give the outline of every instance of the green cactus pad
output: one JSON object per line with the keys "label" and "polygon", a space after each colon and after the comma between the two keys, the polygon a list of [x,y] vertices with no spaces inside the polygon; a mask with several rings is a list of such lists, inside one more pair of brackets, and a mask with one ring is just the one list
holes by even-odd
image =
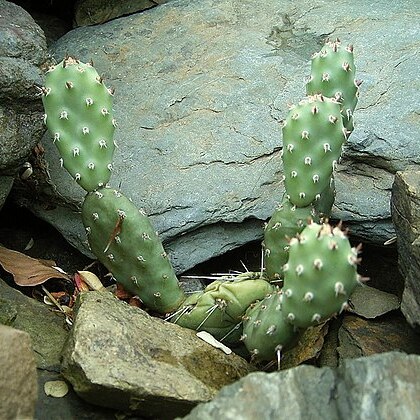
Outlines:
{"label": "green cactus pad", "polygon": [[358,283],[359,277],[357,273],[358,254],[357,249],[351,247],[349,240],[343,231],[338,227],[333,228],[327,223],[321,224],[311,223],[296,237],[289,242],[289,261],[284,267],[284,281],[282,310],[286,320],[298,328],[305,328],[318,323],[340,312],[347,306],[347,302],[351,294]]}
{"label": "green cactus pad", "polygon": [[344,125],[349,132],[353,131],[353,113],[357,103],[359,92],[358,85],[355,79],[356,68],[354,62],[353,49],[352,45],[342,46],[340,40],[333,41],[335,42],[328,41],[320,52],[316,53],[312,56],[311,67],[311,76],[309,81],[306,86],[307,95],[321,94],[327,97],[335,98],[341,104]]}
{"label": "green cactus pad", "polygon": [[290,201],[285,197],[282,202],[277,208],[268,222],[265,226],[264,231],[264,239],[263,243],[265,276],[270,281],[279,281],[282,277],[282,269],[288,258],[289,239],[301,232],[309,220],[316,219],[316,213],[312,205],[305,207],[299,208],[290,203]]}
{"label": "green cactus pad", "polygon": [[343,126],[340,110],[340,106],[334,99],[326,98],[320,95],[316,95],[307,98],[291,109],[287,116],[283,126],[283,163],[285,188],[291,202],[298,207],[306,207],[320,198],[322,192],[328,187],[334,167],[340,156],[343,144],[346,140],[346,132]]}
{"label": "green cactus pad", "polygon": [[112,109],[112,95],[103,83],[96,70],[89,64],[85,64],[72,58],[67,58],[47,72],[43,92],[43,103],[45,111],[45,122],[61,155],[61,163],[79,184],[83,188],[87,191],[91,191],[108,183],[111,175],[113,154],[115,148],[113,137],[115,126]]}
{"label": "green cactus pad", "polygon": [[280,353],[294,346],[297,342],[300,336],[300,331],[282,317],[281,298],[281,291],[277,290],[252,306],[246,312],[243,323],[243,333],[242,340],[250,353],[253,361],[269,361],[280,357]]}
{"label": "green cactus pad", "polygon": [[159,238],[146,215],[141,211],[126,197],[119,191],[109,188],[102,188],[87,194],[82,209],[82,220],[87,232],[88,241],[92,251],[98,259],[113,275],[117,282],[121,283],[125,289],[138,296],[148,308],[163,313],[167,313],[176,309],[180,306],[185,297],[179,286],[175,273]]}
{"label": "green cactus pad", "polygon": [[199,292],[188,297],[178,311],[179,315],[173,317],[172,321],[177,324],[190,329],[207,331],[217,339],[227,344],[233,344],[238,343],[242,331],[241,324],[242,318],[247,308],[254,302],[263,298],[273,290],[273,286],[263,279],[247,278],[250,273],[244,273],[238,280],[217,280],[208,285],[203,292]]}
{"label": "green cactus pad", "polygon": [[334,204],[336,192],[335,187],[335,183],[334,176],[332,175],[329,182],[327,187],[321,192],[319,199],[314,202],[314,208],[318,213],[320,218],[326,219],[330,218],[333,204]]}

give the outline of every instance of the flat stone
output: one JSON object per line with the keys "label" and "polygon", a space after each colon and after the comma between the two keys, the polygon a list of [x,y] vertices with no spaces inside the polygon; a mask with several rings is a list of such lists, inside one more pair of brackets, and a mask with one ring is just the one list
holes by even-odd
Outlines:
{"label": "flat stone", "polygon": [[345,315],[342,325],[338,333],[339,344],[337,350],[340,360],[365,356],[399,350],[404,352],[420,354],[420,338],[407,323],[404,317],[398,312],[373,320],[367,320],[354,315]]}
{"label": "flat stone", "polygon": [[210,420],[217,418],[229,419],[254,420],[258,418],[271,420],[294,419],[364,419],[402,419],[417,420],[420,407],[420,383],[418,379],[420,372],[420,356],[393,352],[373,356],[345,361],[338,369],[332,369],[327,367],[321,368],[303,365],[287,370],[274,373],[252,373],[237,382],[222,389],[211,402],[197,405],[184,419]]}
{"label": "flat stone", "polygon": [[404,290],[402,298],[401,309],[407,320],[412,326],[420,331],[420,170],[408,170],[401,172],[397,172],[393,186],[391,207],[393,220],[397,235],[397,243],[399,255],[398,260],[400,270],[404,278],[405,284]]}
{"label": "flat stone", "polygon": [[[420,66],[415,41],[419,15],[417,2],[413,0],[397,0],[391,3],[373,4],[360,0],[335,2],[333,14],[330,4],[320,0],[302,0],[298,7],[286,0],[269,0],[247,7],[229,0],[219,0],[215,9],[213,1],[205,0],[200,2],[178,1],[100,25],[78,28],[69,32],[57,42],[51,52],[58,61],[66,54],[72,54],[84,61],[93,60],[99,72],[106,76],[106,83],[116,88],[114,108],[119,127],[116,133],[117,151],[111,185],[118,186],[151,216],[153,224],[162,235],[177,271],[182,272],[212,257],[262,237],[262,223],[269,218],[282,196],[281,133],[280,123],[288,111],[287,103],[297,103],[305,94],[304,78],[309,74],[311,54],[320,49],[327,33],[330,38],[338,37],[345,43],[354,44],[358,78],[363,79],[359,103],[355,113],[356,127],[347,144],[344,157],[336,175],[337,197],[332,217],[343,219],[353,234],[379,245],[394,235],[389,206],[390,193],[395,171],[420,164],[419,130],[417,120],[418,93],[413,82]],[[84,232],[79,216],[74,212],[85,194],[59,165],[59,156],[48,135],[44,140],[51,181],[57,188],[37,196],[38,204],[29,199],[31,209],[54,225],[79,249],[85,249]]]}
{"label": "flat stone", "polygon": [[63,354],[62,373],[80,397],[93,404],[131,412],[137,415],[156,418],[171,418],[188,413],[197,403],[210,400],[222,386],[231,383],[250,372],[252,368],[246,361],[233,353],[228,355],[197,338],[194,331],[183,328],[158,318],[149,316],[146,312],[126,304],[107,292],[90,292],[81,295],[78,300],[75,323]]}
{"label": "flat stone", "polygon": [[376,318],[389,312],[399,309],[400,305],[400,301],[397,296],[366,285],[356,287],[351,296],[352,309],[351,307],[348,312],[353,312],[358,315],[368,319]]}
{"label": "flat stone", "polygon": [[0,370],[2,373],[0,376],[0,419],[32,419],[35,411],[35,405],[37,398],[37,374],[34,353],[32,349],[31,337],[27,333],[4,325],[0,325]]}
{"label": "flat stone", "polygon": [[32,346],[35,353],[36,367],[43,369],[47,369],[53,371],[59,371],[61,359],[61,352],[68,333],[65,328],[65,321],[63,317],[50,311],[46,305],[26,296],[17,290],[7,285],[4,281],[0,279],[0,323],[28,333],[32,341]]}

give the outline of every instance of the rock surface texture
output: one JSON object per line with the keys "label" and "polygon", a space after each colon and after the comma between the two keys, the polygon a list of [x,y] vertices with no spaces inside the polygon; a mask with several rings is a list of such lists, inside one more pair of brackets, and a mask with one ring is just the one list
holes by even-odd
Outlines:
{"label": "rock surface texture", "polygon": [[408,170],[396,174],[392,192],[392,215],[396,230],[399,258],[399,266],[405,280],[405,286],[402,298],[401,309],[410,325],[420,331],[420,170]]}
{"label": "rock surface texture", "polygon": [[[288,1],[269,0],[245,8],[242,2],[226,0],[175,1],[100,25],[78,28],[69,32],[54,45],[52,52],[58,62],[67,52],[85,61],[93,60],[98,70],[116,90],[114,108],[119,127],[116,133],[117,151],[111,185],[118,186],[150,215],[156,228],[162,235],[175,267],[179,272],[243,244],[262,237],[262,223],[271,216],[284,191],[282,184],[280,123],[287,113],[287,103],[296,103],[304,97],[305,77],[309,75],[311,54],[320,49],[327,35],[354,44],[358,78],[363,80],[360,99],[355,113],[356,129],[350,137],[336,177],[337,195],[333,216],[344,220],[353,233],[379,244],[394,235],[389,206],[390,192],[395,172],[409,165],[420,166],[419,130],[416,115],[418,103],[415,81],[420,67],[417,49],[419,11],[415,0],[397,0],[393,2],[371,4],[362,0],[335,2],[333,14],[329,3],[319,0],[304,0],[297,6]],[[80,203],[84,193],[59,165],[59,157],[48,134],[44,140],[52,181],[58,187],[37,203],[30,200],[32,209],[56,226],[73,244],[82,249],[85,237],[81,221],[72,204]],[[45,210],[45,202],[57,204],[56,208]]]}
{"label": "rock surface texture", "polygon": [[192,411],[185,419],[209,420],[217,418],[249,420],[260,419],[344,419],[403,419],[412,420],[417,419],[420,408],[420,383],[418,379],[420,372],[420,356],[393,352],[345,361],[338,369],[332,369],[327,367],[321,368],[303,365],[296,368],[276,373],[253,373],[232,385],[225,387],[211,403],[201,404]]}
{"label": "rock surface texture", "polygon": [[187,414],[197,403],[210,400],[222,386],[229,384],[249,373],[252,369],[243,359],[233,353],[228,355],[197,338],[195,332],[150,316],[142,310],[130,306],[118,300],[109,293],[90,292],[80,297],[75,323],[63,355],[62,371],[80,397],[93,404],[132,412],[141,416],[163,419]]}
{"label": "rock surface texture", "polygon": [[0,418],[5,420],[20,419],[29,419],[33,418],[37,396],[37,374],[35,360],[30,337],[27,333],[12,328],[4,325],[0,325],[0,368],[1,372],[0,381]]}
{"label": "rock surface texture", "polygon": [[0,323],[28,333],[32,341],[32,345],[35,353],[36,366],[41,369],[58,372],[60,369],[61,350],[67,337],[67,332],[65,329],[65,322],[63,317],[54,313],[45,305],[35,300],[24,295],[15,289],[8,286],[4,281],[0,279]]}
{"label": "rock surface texture", "polygon": [[[15,176],[19,168],[28,158],[32,149],[41,138],[44,131],[42,120],[43,110],[35,85],[41,86],[43,82],[41,67],[46,60],[47,46],[43,32],[30,15],[20,7],[8,1],[0,0],[0,144],[0,182],[5,185],[11,185],[12,180],[10,176]],[[3,192],[0,196],[0,206],[4,203]]]}

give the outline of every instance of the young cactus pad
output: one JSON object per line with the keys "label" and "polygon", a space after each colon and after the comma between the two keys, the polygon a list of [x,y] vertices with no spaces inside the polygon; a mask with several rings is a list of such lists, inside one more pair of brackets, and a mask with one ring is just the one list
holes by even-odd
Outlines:
{"label": "young cactus pad", "polygon": [[346,134],[341,117],[340,106],[334,99],[324,97],[319,94],[305,99],[296,106],[292,107],[287,116],[283,126],[283,163],[285,188],[291,202],[298,207],[304,207],[319,199],[322,192],[328,187],[334,167],[340,156],[342,147],[346,140]]}
{"label": "young cactus pad", "polygon": [[258,300],[262,299],[273,290],[273,286],[263,279],[247,278],[248,273],[243,273],[238,280],[216,280],[206,287],[204,291],[192,295],[185,300],[177,315],[173,316],[173,322],[184,327],[199,331],[202,330],[209,332],[217,339],[229,344],[239,340],[241,334],[241,330],[234,327],[239,327],[243,316],[249,305]]}
{"label": "young cactus pad", "polygon": [[243,335],[241,339],[250,353],[254,361],[269,361],[274,359],[275,357],[280,358],[280,353],[294,346],[298,340],[301,332],[291,324],[282,316],[281,299],[281,290],[276,290],[269,295],[249,308],[244,316],[243,327]]}
{"label": "young cactus pad", "polygon": [[185,297],[183,292],[180,288],[175,274],[167,255],[157,234],[153,228],[147,216],[119,191],[104,187],[87,194],[82,207],[82,220],[87,232],[88,241],[92,251],[98,259],[113,275],[117,282],[121,283],[125,289],[138,296],[148,308],[163,313],[167,313],[176,309],[180,306]]}
{"label": "young cactus pad", "polygon": [[349,131],[353,131],[353,113],[358,100],[358,84],[355,80],[355,76],[356,68],[354,63],[353,50],[352,45],[342,46],[339,40],[335,41],[327,41],[325,45],[320,52],[316,53],[312,56],[311,67],[311,74],[310,79],[306,86],[307,95],[321,94],[327,97],[335,98],[341,104],[343,120],[345,128]]}
{"label": "young cactus pad", "polygon": [[115,148],[113,137],[115,126],[112,110],[112,94],[105,86],[101,78],[92,66],[69,57],[50,69],[46,74],[43,92],[43,103],[45,111],[45,122],[61,155],[61,163],[78,183],[83,188],[87,191],[91,191],[108,183],[111,175],[113,153]]}
{"label": "young cactus pad", "polygon": [[275,211],[269,221],[265,226],[264,231],[264,239],[263,243],[265,276],[270,281],[281,280],[283,265],[287,262],[288,258],[289,238],[294,237],[296,234],[301,232],[306,225],[308,220],[316,219],[316,213],[312,205],[305,207],[299,208],[290,203],[289,199],[285,198]]}
{"label": "young cactus pad", "polygon": [[318,323],[342,311],[347,306],[347,302],[351,294],[358,283],[359,277],[357,273],[358,253],[357,248],[352,248],[348,239],[344,232],[338,227],[333,228],[327,223],[321,224],[311,223],[296,237],[290,240],[289,247],[289,261],[284,267],[284,282],[282,302],[283,314],[290,323],[299,328],[305,328]]}

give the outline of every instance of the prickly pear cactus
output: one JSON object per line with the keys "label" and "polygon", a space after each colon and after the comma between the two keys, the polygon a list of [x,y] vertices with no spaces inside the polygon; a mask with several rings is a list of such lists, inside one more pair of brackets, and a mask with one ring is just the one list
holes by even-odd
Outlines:
{"label": "prickly pear cactus", "polygon": [[321,94],[327,97],[335,98],[341,104],[344,126],[350,133],[353,129],[353,113],[357,103],[359,94],[358,89],[359,82],[355,80],[356,67],[354,63],[353,46],[342,46],[338,39],[334,41],[327,41],[321,51],[312,55],[311,68],[311,75],[306,87],[307,95]]}
{"label": "prickly pear cactus", "polygon": [[87,232],[88,241],[92,251],[103,265],[112,273],[117,282],[121,283],[125,289],[138,296],[148,308],[163,313],[167,313],[176,309],[180,306],[185,297],[179,286],[175,273],[159,238],[146,215],[141,211],[126,197],[120,192],[111,188],[101,188],[95,191],[88,193],[82,207],[82,220]]}
{"label": "prickly pear cactus", "polygon": [[273,286],[265,280],[257,278],[246,278],[250,273],[245,273],[239,279],[231,281],[227,280],[217,280],[208,285],[203,292],[199,292],[188,297],[184,302],[178,313],[173,316],[172,321],[181,326],[199,331],[202,330],[209,332],[217,339],[227,344],[233,344],[238,343],[242,330],[241,325],[242,317],[249,305],[258,300],[263,298],[273,290]]}
{"label": "prickly pear cactus", "polygon": [[244,317],[243,326],[243,334],[241,338],[252,357],[252,361],[269,361],[275,358],[280,359],[281,353],[295,345],[300,337],[301,331],[291,324],[283,317],[281,303],[281,291],[277,289],[260,301],[249,307]]}
{"label": "prickly pear cactus", "polygon": [[321,193],[328,187],[334,167],[340,156],[342,147],[346,140],[346,132],[344,128],[340,111],[340,105],[333,99],[319,95],[315,95],[305,99],[296,106],[292,107],[287,116],[283,126],[283,162],[285,187],[290,200],[295,205],[299,207],[305,207],[321,197]]}
{"label": "prickly pear cactus", "polygon": [[297,237],[293,238],[290,242],[288,263],[284,267],[284,282],[282,304],[283,313],[289,323],[299,328],[306,328],[341,312],[347,305],[347,301],[359,281],[359,277],[357,273],[358,255],[358,249],[352,248],[345,233],[338,227],[332,227],[326,223],[322,224],[310,223]]}
{"label": "prickly pear cactus", "polygon": [[312,205],[305,207],[299,208],[294,205],[285,197],[282,202],[277,208],[268,222],[265,226],[264,231],[264,238],[263,243],[265,276],[270,281],[277,281],[283,278],[283,266],[287,261],[288,257],[289,239],[301,232],[309,220],[317,220],[316,211]]}
{"label": "prickly pear cactus", "polygon": [[43,103],[45,111],[45,122],[61,155],[61,163],[73,177],[79,185],[87,191],[91,191],[108,183],[111,175],[113,153],[115,148],[113,137],[115,126],[112,109],[112,93],[104,84],[102,79],[92,65],[83,63],[73,58],[69,57],[47,71],[43,93]]}

